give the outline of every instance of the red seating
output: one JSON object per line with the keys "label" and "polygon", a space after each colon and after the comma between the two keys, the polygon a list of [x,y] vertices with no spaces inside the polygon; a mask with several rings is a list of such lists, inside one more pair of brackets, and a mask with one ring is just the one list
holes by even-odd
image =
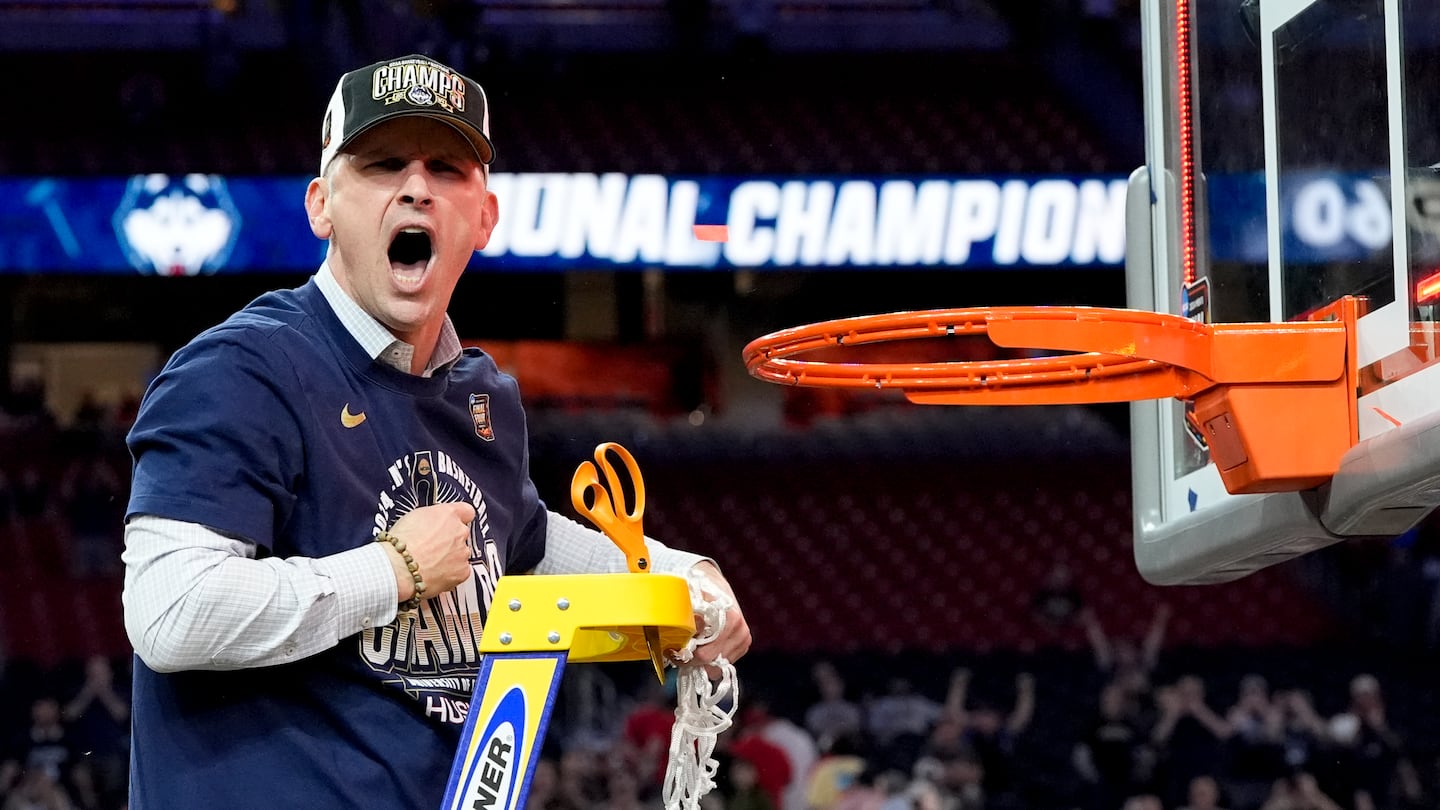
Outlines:
{"label": "red seating", "polygon": [[651,474],[652,534],[722,559],[755,629],[757,648],[788,651],[919,649],[1031,650],[1052,644],[1076,650],[1085,644],[1078,628],[1056,634],[1032,615],[1031,598],[1057,558],[1068,564],[1084,597],[1112,633],[1137,638],[1144,633],[1157,604],[1168,601],[1176,611],[1168,641],[1178,644],[1300,644],[1321,639],[1334,628],[1324,609],[1281,570],[1267,570],[1222,588],[1158,588],[1141,581],[1131,558],[1128,477],[1121,473],[1098,477],[1091,470],[965,469],[962,465],[889,461],[882,464],[843,462],[825,466],[760,464],[690,465]]}

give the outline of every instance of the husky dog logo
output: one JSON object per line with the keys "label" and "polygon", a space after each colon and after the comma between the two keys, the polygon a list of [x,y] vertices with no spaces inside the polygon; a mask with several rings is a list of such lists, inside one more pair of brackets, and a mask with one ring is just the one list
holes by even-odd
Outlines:
{"label": "husky dog logo", "polygon": [[224,266],[236,242],[240,227],[240,216],[221,176],[194,174],[178,177],[162,174],[132,176],[113,220],[118,239],[132,265],[141,271],[171,276],[190,276],[212,272]]}

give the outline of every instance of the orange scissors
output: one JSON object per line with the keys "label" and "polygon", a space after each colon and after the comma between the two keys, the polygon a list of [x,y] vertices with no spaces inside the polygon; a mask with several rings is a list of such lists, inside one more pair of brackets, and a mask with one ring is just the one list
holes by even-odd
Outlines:
{"label": "orange scissors", "polygon": [[[638,465],[628,450],[613,441],[597,445],[593,458],[606,477],[603,484],[595,464],[587,460],[581,463],[573,476],[571,487],[572,504],[616,544],[624,553],[630,573],[649,573],[652,567],[643,531],[642,521],[645,502],[645,489]],[[658,629],[648,625],[643,632],[657,678],[664,682],[664,666]],[[611,451],[624,462],[633,491],[633,506],[627,509],[623,485],[608,457]]]}

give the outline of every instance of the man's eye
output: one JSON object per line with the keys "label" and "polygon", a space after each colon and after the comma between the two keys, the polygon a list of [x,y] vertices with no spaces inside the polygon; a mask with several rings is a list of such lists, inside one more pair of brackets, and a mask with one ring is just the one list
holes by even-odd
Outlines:
{"label": "man's eye", "polygon": [[370,165],[373,168],[389,171],[396,171],[404,167],[404,161],[398,158],[391,158],[383,158],[372,161]]}
{"label": "man's eye", "polygon": [[460,172],[459,168],[453,164],[443,161],[432,161],[430,165],[430,170],[435,173],[450,174],[455,174]]}

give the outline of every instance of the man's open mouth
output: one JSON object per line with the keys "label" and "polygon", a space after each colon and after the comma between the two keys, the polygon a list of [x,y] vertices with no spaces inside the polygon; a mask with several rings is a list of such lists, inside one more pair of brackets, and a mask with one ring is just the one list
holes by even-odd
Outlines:
{"label": "man's open mouth", "polygon": [[419,229],[404,229],[395,236],[387,252],[394,270],[413,272],[421,272],[427,267],[432,256],[432,242],[429,234]]}

